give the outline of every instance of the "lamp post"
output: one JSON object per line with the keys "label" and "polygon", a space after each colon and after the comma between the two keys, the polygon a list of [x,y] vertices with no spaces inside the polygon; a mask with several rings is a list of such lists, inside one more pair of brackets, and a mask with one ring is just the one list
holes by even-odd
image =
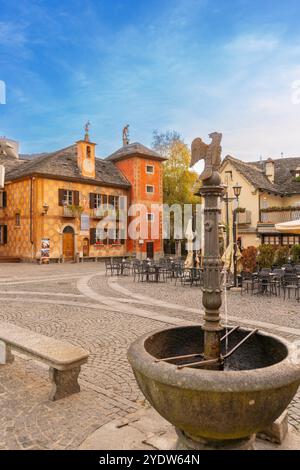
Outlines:
{"label": "lamp post", "polygon": [[237,287],[237,219],[238,203],[241,192],[242,187],[237,183],[233,188],[234,195],[236,199],[236,207],[233,212],[233,232],[234,252],[233,256],[234,272],[234,287]]}

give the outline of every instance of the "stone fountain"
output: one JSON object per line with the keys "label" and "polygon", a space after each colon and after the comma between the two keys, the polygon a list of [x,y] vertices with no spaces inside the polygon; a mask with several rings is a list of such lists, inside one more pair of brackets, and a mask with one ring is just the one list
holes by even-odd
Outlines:
{"label": "stone fountain", "polygon": [[205,169],[201,176],[202,184],[200,192],[205,201],[205,234],[203,304],[205,310],[204,325],[172,328],[145,335],[133,343],[128,352],[128,358],[140,389],[153,407],[167,420],[175,426],[178,435],[177,450],[191,449],[252,449],[256,433],[268,428],[285,410],[297,391],[300,381],[300,364],[292,345],[279,337],[256,330],[249,330],[237,326],[229,329],[222,326],[219,310],[222,304],[222,292],[220,282],[220,262],[218,232],[220,212],[218,201],[223,191],[219,171],[221,160],[221,142],[222,134],[214,133],[210,135],[212,141],[210,145],[205,144],[200,138],[194,140],[192,147],[192,163],[205,158]]}

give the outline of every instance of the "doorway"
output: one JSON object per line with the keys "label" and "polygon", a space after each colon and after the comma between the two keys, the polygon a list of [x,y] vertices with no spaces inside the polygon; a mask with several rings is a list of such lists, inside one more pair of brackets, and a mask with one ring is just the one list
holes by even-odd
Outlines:
{"label": "doorway", "polygon": [[68,226],[64,228],[63,233],[63,256],[66,261],[73,261],[74,259],[74,229],[70,226]]}
{"label": "doorway", "polygon": [[89,240],[88,238],[84,238],[83,243],[83,257],[88,257],[89,255]]}
{"label": "doorway", "polygon": [[154,258],[154,242],[147,242],[146,246],[147,254],[147,258],[152,259]]}

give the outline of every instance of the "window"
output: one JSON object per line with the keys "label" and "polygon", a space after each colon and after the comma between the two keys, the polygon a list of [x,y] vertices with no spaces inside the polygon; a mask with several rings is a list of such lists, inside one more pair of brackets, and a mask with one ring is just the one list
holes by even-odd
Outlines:
{"label": "window", "polygon": [[115,196],[111,195],[113,196],[108,196],[108,200],[109,206],[112,206],[116,211],[119,207],[119,196]]}
{"label": "window", "polygon": [[153,222],[154,220],[154,214],[152,213],[148,213],[147,216],[149,222]]}
{"label": "window", "polygon": [[228,182],[233,180],[232,173],[231,169],[230,171],[225,171],[225,176],[226,184],[228,184]]}
{"label": "window", "polygon": [[6,193],[5,191],[1,191],[0,194],[0,208],[5,208],[6,206]]}
{"label": "window", "polygon": [[0,245],[3,245],[7,243],[7,226],[5,225],[0,225]]}
{"label": "window", "polygon": [[149,194],[153,194],[154,192],[154,186],[152,185],[146,185],[146,192]]}
{"label": "window", "polygon": [[16,213],[15,216],[15,225],[16,227],[20,227],[21,225],[21,220],[20,213]]}
{"label": "window", "polygon": [[147,165],[146,168],[146,173],[149,174],[154,174],[154,166],[152,165]]}
{"label": "window", "polygon": [[92,147],[88,146],[86,148],[86,154],[87,158],[91,158],[91,148]]}
{"label": "window", "polygon": [[94,197],[94,208],[100,208],[102,205],[102,199],[103,199],[101,194],[95,194]]}
{"label": "window", "polygon": [[64,205],[70,206],[73,205],[73,191],[69,190],[64,190],[63,202],[63,206]]}

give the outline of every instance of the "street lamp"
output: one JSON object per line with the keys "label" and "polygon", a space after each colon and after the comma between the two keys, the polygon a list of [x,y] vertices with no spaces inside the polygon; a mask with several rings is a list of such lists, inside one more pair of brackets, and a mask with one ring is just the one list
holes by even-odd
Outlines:
{"label": "street lamp", "polygon": [[237,219],[238,203],[242,188],[238,183],[233,187],[233,189],[234,195],[236,199],[236,207],[233,212],[233,232],[234,252],[233,256],[234,272],[234,287],[237,287]]}

